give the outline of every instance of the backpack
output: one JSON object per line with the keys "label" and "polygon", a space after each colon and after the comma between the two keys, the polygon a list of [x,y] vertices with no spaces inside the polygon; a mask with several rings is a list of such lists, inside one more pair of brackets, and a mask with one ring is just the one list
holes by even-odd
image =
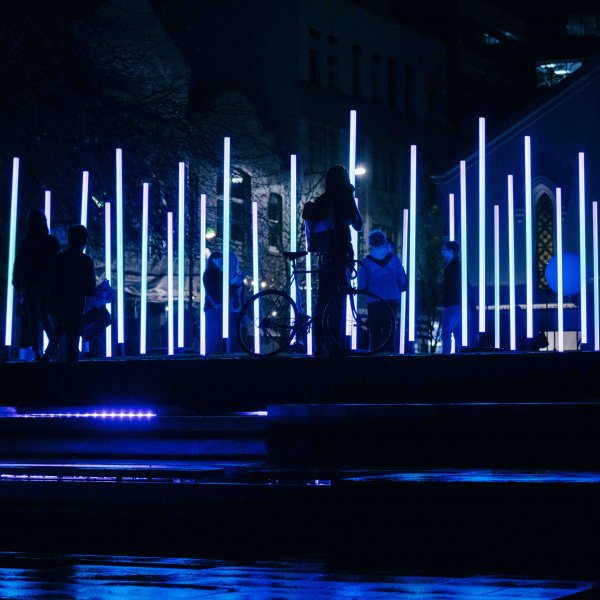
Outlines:
{"label": "backpack", "polygon": [[305,205],[302,214],[302,218],[304,219],[307,248],[308,252],[321,253],[326,253],[330,251],[330,241],[335,229],[335,224],[332,210],[327,211],[327,214],[321,214],[324,212],[318,207],[314,201],[308,201]]}

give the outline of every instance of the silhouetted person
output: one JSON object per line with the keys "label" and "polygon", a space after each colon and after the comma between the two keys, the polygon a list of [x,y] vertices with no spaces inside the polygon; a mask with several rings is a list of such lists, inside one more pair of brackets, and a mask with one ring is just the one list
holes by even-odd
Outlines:
{"label": "silhouetted person", "polygon": [[70,227],[68,234],[69,248],[54,257],[49,268],[48,293],[49,309],[50,315],[54,323],[54,330],[43,358],[49,361],[64,335],[65,339],[66,357],[67,363],[77,363],[79,359],[79,344],[81,333],[83,316],[87,297],[93,297],[96,288],[94,260],[84,253],[88,238],[87,228],[81,224]]}
{"label": "silhouetted person", "polygon": [[351,239],[350,226],[359,232],[362,228],[363,221],[355,202],[354,187],[351,183],[347,169],[341,165],[334,165],[327,170],[325,181],[325,191],[314,201],[314,214],[307,214],[308,202],[302,214],[304,220],[324,219],[329,215],[333,215],[334,228],[329,232],[329,251],[319,254],[318,265],[318,290],[315,310],[316,314],[314,329],[317,354],[323,354],[326,350],[321,321],[323,311],[328,301],[349,284],[349,270],[352,266],[354,255]]}
{"label": "silhouetted person", "polygon": [[48,316],[47,295],[47,273],[50,260],[60,251],[60,245],[57,238],[49,233],[46,217],[43,211],[38,209],[32,209],[27,216],[24,236],[17,245],[14,265],[12,282],[22,306],[23,312],[21,325],[24,338],[21,343],[23,347],[31,346],[36,359],[40,358],[42,351],[42,329],[50,336],[52,332],[52,326]]}
{"label": "silhouetted person", "polygon": [[454,336],[455,348],[458,349],[462,343],[461,327],[462,323],[461,268],[459,256],[459,244],[454,241],[444,241],[442,248],[442,257],[444,264],[442,303],[443,310],[441,327],[442,353],[450,355],[452,348],[452,336]]}
{"label": "silhouetted person", "polygon": [[[208,258],[203,278],[206,296],[204,308],[206,321],[206,355],[223,353],[223,330],[222,326],[223,312],[223,253],[215,250]],[[243,283],[244,275],[239,270],[239,260],[234,252],[230,251],[229,327],[229,351],[236,352],[240,350],[237,334],[237,323],[243,300]]]}
{"label": "silhouetted person", "polygon": [[[407,277],[401,262],[388,242],[384,233],[379,230],[372,230],[369,235],[369,246],[370,252],[361,262],[358,274],[358,287],[378,295],[391,307],[397,323],[399,318],[400,310],[401,293],[406,290],[407,282]],[[367,305],[369,321],[372,327],[372,332],[374,336],[373,345],[378,345],[378,340],[388,333],[384,330],[388,320],[384,311],[386,310],[382,303],[377,301],[369,301]],[[392,338],[382,350],[390,352],[399,352],[399,331],[396,327],[396,338]]]}

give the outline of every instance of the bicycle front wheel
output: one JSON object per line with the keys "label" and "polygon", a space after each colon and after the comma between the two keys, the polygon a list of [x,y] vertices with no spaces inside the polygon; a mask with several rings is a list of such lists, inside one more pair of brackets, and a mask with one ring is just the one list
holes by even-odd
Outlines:
{"label": "bicycle front wheel", "polygon": [[374,354],[386,349],[390,350],[396,327],[396,316],[391,307],[380,296],[365,290],[349,290],[331,299],[326,306],[323,315],[323,324],[326,334],[333,346],[347,354],[364,355]]}
{"label": "bicycle front wheel", "polygon": [[298,315],[298,308],[290,296],[280,291],[272,290],[266,290],[258,293],[249,298],[242,307],[238,323],[238,338],[243,349],[248,353],[255,356],[267,356],[274,355],[289,347],[294,335],[295,329],[294,325],[297,321]]}

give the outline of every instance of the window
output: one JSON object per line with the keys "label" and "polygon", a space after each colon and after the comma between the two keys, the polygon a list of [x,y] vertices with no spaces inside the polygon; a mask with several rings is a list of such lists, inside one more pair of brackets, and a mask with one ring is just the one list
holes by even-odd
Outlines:
{"label": "window", "polygon": [[270,193],[269,198],[267,212],[267,219],[269,227],[268,234],[268,242],[269,246],[277,248],[281,247],[282,243],[282,199],[281,195],[274,193]]}
{"label": "window", "polygon": [[399,186],[398,181],[399,158],[396,146],[392,144],[381,142],[374,144],[373,153],[373,170],[372,179],[374,188],[382,191],[393,192],[397,192]]}
{"label": "window", "polygon": [[372,86],[372,102],[379,102],[381,99],[381,59],[379,53],[373,53],[372,56],[371,80]]}
{"label": "window", "polygon": [[405,100],[405,111],[407,115],[415,115],[415,74],[414,69],[411,65],[407,65],[405,72],[406,86],[405,91],[406,95]]}
{"label": "window", "polygon": [[321,79],[320,72],[321,38],[320,33],[316,30],[311,28],[309,32],[309,82],[316,85],[320,84]]}
{"label": "window", "polygon": [[[251,198],[251,177],[240,169],[232,168],[230,187],[230,232],[231,240],[245,244],[247,232],[250,226],[249,205]],[[223,239],[223,199],[219,198],[217,204],[217,235]],[[221,171],[218,176],[217,183],[217,194],[223,195],[223,175]]]}
{"label": "window", "polygon": [[360,79],[361,71],[361,49],[358,45],[353,45],[352,50],[352,93],[355,97],[359,97],[361,94],[361,77]]}
{"label": "window", "polygon": [[535,207],[536,215],[536,240],[537,262],[537,276],[538,288],[543,289],[549,289],[549,285],[546,279],[545,274],[546,266],[554,254],[554,215],[552,199],[545,192],[538,200]]}
{"label": "window", "polygon": [[339,133],[337,129],[317,123],[311,122],[309,125],[309,164],[310,171],[315,172],[325,171],[328,167],[339,162]]}
{"label": "window", "polygon": [[396,67],[396,63],[394,59],[390,58],[389,57],[387,65],[387,77],[388,99],[388,106],[393,109],[397,107],[397,86]]}
{"label": "window", "polygon": [[337,38],[333,36],[328,36],[327,45],[327,83],[328,87],[333,89],[337,88]]}

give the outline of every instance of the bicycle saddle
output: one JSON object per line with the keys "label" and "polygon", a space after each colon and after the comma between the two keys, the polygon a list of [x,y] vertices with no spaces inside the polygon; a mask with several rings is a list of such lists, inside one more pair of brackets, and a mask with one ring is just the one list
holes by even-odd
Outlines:
{"label": "bicycle saddle", "polygon": [[294,252],[284,251],[283,254],[285,258],[289,260],[294,260],[305,256],[309,253],[306,251],[300,251]]}

